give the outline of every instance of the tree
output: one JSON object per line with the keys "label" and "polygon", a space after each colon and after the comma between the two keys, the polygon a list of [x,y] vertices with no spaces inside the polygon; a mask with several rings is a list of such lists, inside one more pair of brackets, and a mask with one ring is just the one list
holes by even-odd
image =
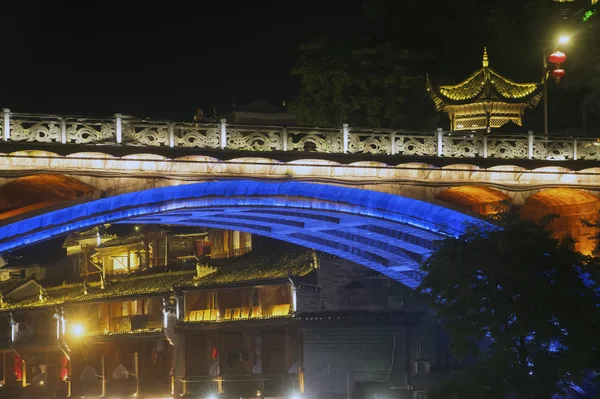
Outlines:
{"label": "tree", "polygon": [[553,394],[566,392],[572,384],[581,381],[588,370],[599,370],[600,320],[597,279],[590,264],[590,259],[573,250],[573,241],[554,239],[547,227],[548,221],[539,224],[521,219],[514,208],[501,214],[496,221],[501,228],[493,229],[470,225],[463,235],[443,241],[440,247],[422,266],[427,275],[418,290],[431,301],[432,306],[447,328],[451,337],[453,351],[459,356],[474,355],[474,364],[447,381],[434,395],[443,398],[455,397],[460,398],[482,397],[495,398],[550,398]]}
{"label": "tree", "polygon": [[398,50],[390,41],[379,44],[371,38],[367,37],[350,41],[338,43],[319,38],[303,45],[301,57],[291,73],[301,78],[301,93],[292,106],[301,124],[323,126],[341,126],[344,122],[354,126],[375,127],[405,127],[420,125],[423,119],[423,113],[433,116],[432,107],[427,103],[424,90],[424,78],[414,73],[410,64],[423,56],[415,56],[406,50]]}

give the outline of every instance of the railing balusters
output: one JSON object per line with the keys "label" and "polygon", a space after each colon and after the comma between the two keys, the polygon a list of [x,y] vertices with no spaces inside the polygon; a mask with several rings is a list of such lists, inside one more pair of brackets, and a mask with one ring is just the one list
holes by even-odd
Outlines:
{"label": "railing balusters", "polygon": [[210,123],[159,121],[148,119],[137,119],[116,114],[110,119],[68,116],[11,113],[9,109],[1,109],[0,114],[2,118],[0,141],[22,143],[55,143],[94,146],[112,144],[131,146],[172,148],[176,147],[221,149],[225,150],[266,152],[270,151],[331,153],[461,158],[535,159],[552,161],[563,160],[600,160],[600,147],[596,138],[535,136],[532,130],[524,134],[494,134],[463,132],[444,132],[440,127],[434,133],[385,129],[352,128],[346,123],[340,128],[318,128],[227,124],[225,119]]}

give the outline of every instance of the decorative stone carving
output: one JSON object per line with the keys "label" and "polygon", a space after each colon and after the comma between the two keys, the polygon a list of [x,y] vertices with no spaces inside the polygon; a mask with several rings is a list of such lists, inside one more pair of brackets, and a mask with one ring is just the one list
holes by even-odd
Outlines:
{"label": "decorative stone carving", "polygon": [[469,137],[460,136],[454,137],[450,136],[442,137],[442,153],[444,157],[467,158],[472,158],[483,154],[483,139],[477,136]]}
{"label": "decorative stone carving", "polygon": [[125,123],[122,124],[123,143],[130,145],[153,146],[169,146],[169,135],[168,126],[164,125],[140,125]]}
{"label": "decorative stone carving", "polygon": [[527,158],[528,152],[528,138],[523,136],[518,137],[498,138],[491,136],[488,139],[487,149],[489,158],[522,159]]}
{"label": "decorative stone carving", "polygon": [[227,130],[227,148],[235,150],[259,151],[283,150],[282,141],[283,130],[275,128],[269,129],[258,127],[254,127],[241,129],[235,127]]}
{"label": "decorative stone carving", "polygon": [[93,144],[115,143],[115,130],[114,123],[108,122],[102,122],[94,123],[73,121],[75,122],[67,122],[68,126],[66,129],[66,139],[67,143],[82,144],[88,144],[95,143]]}
{"label": "decorative stone carving", "polygon": [[421,135],[410,135],[410,136],[402,134],[403,135],[397,135],[395,139],[395,153],[401,155],[428,156],[433,156],[437,155],[436,140],[433,135],[429,136]]}
{"label": "decorative stone carving", "polygon": [[535,138],[533,145],[533,159],[560,160],[573,159],[573,145],[572,140],[549,139]]}
{"label": "decorative stone carving", "polygon": [[577,153],[578,159],[585,160],[600,160],[600,143],[595,140],[589,139],[583,140],[585,139],[577,139]]}
{"label": "decorative stone carving", "polygon": [[50,121],[33,122],[13,119],[11,122],[11,132],[10,137],[11,141],[20,141],[45,143],[60,142],[61,136],[60,123],[54,120]]}
{"label": "decorative stone carving", "polygon": [[202,125],[195,126],[179,125],[175,127],[175,146],[186,147],[213,148],[220,148],[220,138],[218,126],[214,125],[200,126]]}
{"label": "decorative stone carving", "polygon": [[348,149],[350,153],[388,154],[391,154],[391,143],[389,138],[389,134],[376,134],[363,133],[365,134],[351,132],[348,141]]}
{"label": "decorative stone carving", "polygon": [[319,152],[326,153],[342,153],[342,132],[331,130],[331,132],[325,131],[325,129],[322,131],[313,131],[295,130],[296,129],[288,131],[288,151],[295,151]]}

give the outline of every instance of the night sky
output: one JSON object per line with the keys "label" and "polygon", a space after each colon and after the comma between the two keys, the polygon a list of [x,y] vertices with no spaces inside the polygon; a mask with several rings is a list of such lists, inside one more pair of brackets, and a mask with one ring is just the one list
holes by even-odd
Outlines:
{"label": "night sky", "polygon": [[300,44],[316,36],[326,36],[341,39],[354,35],[377,35],[414,51],[429,51],[435,56],[422,65],[418,74],[429,73],[434,83],[457,83],[481,66],[482,47],[487,44],[492,68],[516,80],[529,81],[541,79],[541,52],[530,51],[531,45],[540,47],[541,37],[547,32],[524,21],[515,26],[519,40],[500,38],[486,23],[486,11],[495,0],[472,0],[424,2],[420,0],[387,1],[393,5],[381,24],[365,25],[363,4],[367,1],[374,3],[382,0],[317,1],[313,0],[280,2],[254,1],[189,2],[39,1],[24,0],[4,3],[1,20],[0,107],[10,108],[14,112],[29,112],[109,116],[117,112],[142,117],[190,120],[199,106],[211,115],[213,107],[222,113],[234,102],[241,104],[260,97],[277,104],[295,99],[300,82],[289,73],[300,55]]}

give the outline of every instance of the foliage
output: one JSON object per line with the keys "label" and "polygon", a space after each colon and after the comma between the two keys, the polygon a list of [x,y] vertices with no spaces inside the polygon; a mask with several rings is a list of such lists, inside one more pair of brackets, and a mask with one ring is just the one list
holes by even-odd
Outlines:
{"label": "foliage", "polygon": [[300,96],[292,105],[292,109],[296,114],[301,124],[339,127],[345,122],[353,126],[388,127],[405,126],[411,122],[412,105],[408,99],[415,100],[415,95],[421,94],[421,100],[426,100],[423,91],[424,79],[412,72],[411,61],[418,57],[405,50],[398,50],[390,41],[379,44],[370,38],[362,38],[352,42],[336,43],[319,38],[303,45],[301,58],[291,73],[301,78],[301,89]]}
{"label": "foliage", "polygon": [[572,241],[554,239],[547,227],[548,221],[538,224],[520,219],[517,210],[509,209],[496,219],[502,229],[488,229],[473,225],[461,236],[445,240],[437,251],[422,266],[427,274],[419,290],[428,298],[451,335],[453,351],[459,356],[475,355],[474,364],[442,385],[436,393],[437,397],[448,398],[454,395],[458,398],[482,397],[495,398],[515,397],[522,398],[550,398],[555,393],[566,392],[570,383],[582,380],[587,370],[600,370],[598,347],[600,340],[598,297],[598,280],[590,271],[589,259],[574,251]]}

